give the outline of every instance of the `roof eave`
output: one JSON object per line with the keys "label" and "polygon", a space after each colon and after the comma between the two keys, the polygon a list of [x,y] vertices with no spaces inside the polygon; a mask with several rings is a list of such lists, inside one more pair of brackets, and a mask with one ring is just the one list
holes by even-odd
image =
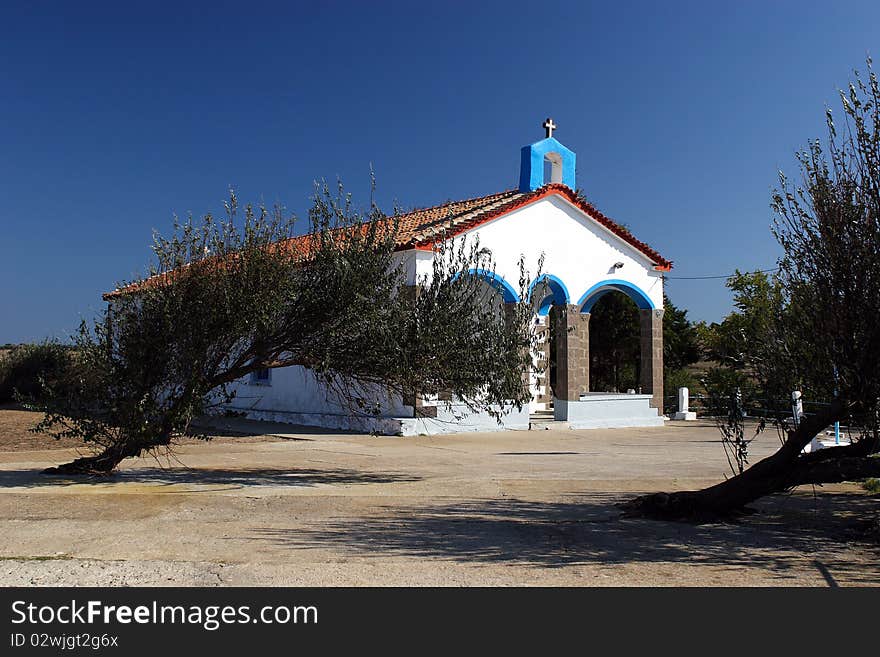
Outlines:
{"label": "roof eave", "polygon": [[657,271],[669,271],[672,267],[672,261],[665,259],[655,250],[645,243],[638,240],[627,230],[600,212],[569,187],[558,183],[551,183],[532,192],[516,198],[469,221],[465,221],[455,226],[440,238],[432,237],[412,242],[408,248],[416,248],[424,250],[432,250],[440,241],[459,235],[552,195],[559,196],[566,200],[646,257]]}

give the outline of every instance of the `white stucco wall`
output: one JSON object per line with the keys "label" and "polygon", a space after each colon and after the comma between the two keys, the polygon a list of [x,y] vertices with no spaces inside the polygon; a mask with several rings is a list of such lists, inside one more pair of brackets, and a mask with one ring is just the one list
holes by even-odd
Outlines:
{"label": "white stucco wall", "polygon": [[[272,369],[269,383],[253,383],[249,376],[235,382],[232,387],[236,395],[228,407],[235,410],[249,412],[254,417],[268,419],[272,413],[277,421],[284,421],[283,413],[294,413],[288,421],[307,425],[330,426],[337,428],[363,428],[363,422],[352,423],[344,419],[352,417],[351,411],[336,400],[316,378],[310,370],[299,366]],[[411,407],[403,405],[400,399],[386,400],[381,403],[380,416],[391,417],[412,415],[413,411]],[[336,423],[329,423],[331,416],[338,416]],[[365,420],[371,416],[365,414]]]}
{"label": "white stucco wall", "polygon": [[[555,275],[566,285],[572,304],[577,303],[585,292],[598,283],[607,280],[623,280],[640,288],[657,308],[662,308],[663,291],[662,272],[654,271],[652,262],[639,251],[597,222],[585,216],[581,210],[561,197],[552,195],[479,226],[466,234],[466,240],[478,236],[481,244],[492,251],[497,273],[516,289],[519,278],[518,260],[521,254],[526,255],[526,266],[534,278],[540,253],[545,253],[543,273]],[[413,282],[431,273],[432,253],[423,251],[408,251],[400,256],[407,269],[408,282]],[[623,268],[614,269],[613,264],[623,262]]]}
{"label": "white stucco wall", "polygon": [[244,413],[252,419],[303,425],[388,434],[413,435],[448,433],[462,431],[489,431],[501,429],[528,429],[529,411],[527,407],[518,411],[511,406],[504,407],[506,412],[500,424],[487,413],[469,411],[464,404],[454,400],[451,407],[434,399],[425,399],[425,405],[437,405],[437,418],[414,418],[414,409],[397,399],[384,401],[379,416],[367,414],[355,415],[348,409],[338,404],[310,371],[301,366],[272,369],[269,383],[252,383],[250,376],[238,381],[231,387],[237,392],[232,402],[226,405],[227,409]]}
{"label": "white stucco wall", "polygon": [[[542,273],[554,275],[567,287],[570,303],[577,303],[588,289],[606,280],[623,280],[642,290],[656,308],[662,308],[662,278],[647,257],[583,213],[580,209],[559,196],[550,196],[480,226],[466,234],[465,240],[478,236],[481,244],[492,251],[497,273],[516,289],[519,278],[518,259],[525,254],[527,267],[534,278],[540,253],[546,255]],[[330,398],[311,372],[301,367],[273,369],[269,385],[254,385],[248,378],[235,384],[237,396],[230,406],[255,418],[347,429],[376,430],[388,433],[431,433],[456,429],[449,418],[399,422],[398,418],[412,418],[413,409],[398,400],[385,400],[380,413],[388,422],[371,422],[372,418],[352,418],[350,411]],[[430,276],[434,254],[430,251],[410,250],[397,254],[397,262],[402,263],[409,284],[414,284],[424,276]],[[487,416],[475,414],[461,424],[459,430],[487,430],[494,426]],[[512,414],[504,422],[510,428],[528,428],[528,409]],[[616,262],[623,262],[623,268],[612,268]]]}

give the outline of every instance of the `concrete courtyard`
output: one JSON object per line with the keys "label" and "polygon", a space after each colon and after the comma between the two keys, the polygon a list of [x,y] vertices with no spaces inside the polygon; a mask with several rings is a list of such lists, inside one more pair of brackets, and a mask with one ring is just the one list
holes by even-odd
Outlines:
{"label": "concrete courtyard", "polygon": [[[758,502],[759,513],[732,524],[698,525],[621,519],[614,504],[637,493],[699,487],[719,481],[729,471],[716,429],[708,423],[667,423],[665,428],[512,432],[402,438],[330,433],[290,426],[231,421],[225,428],[241,434],[179,445],[171,458],[144,458],[129,462],[113,478],[81,480],[44,476],[38,470],[76,456],[72,448],[0,451],[0,584],[5,585],[628,585],[795,585],[822,586],[880,584],[880,555],[876,527],[880,500],[851,485],[802,490]],[[779,443],[771,430],[754,443],[754,459],[768,453]]]}

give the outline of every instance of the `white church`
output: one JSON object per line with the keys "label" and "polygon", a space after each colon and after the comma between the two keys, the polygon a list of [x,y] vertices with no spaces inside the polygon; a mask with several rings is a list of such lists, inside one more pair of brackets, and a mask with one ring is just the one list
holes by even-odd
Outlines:
{"label": "white church", "polygon": [[[510,429],[523,430],[553,422],[569,428],[606,428],[663,425],[663,273],[671,269],[671,262],[597,210],[576,193],[576,155],[552,136],[555,125],[550,118],[544,124],[546,138],[521,149],[521,170],[518,188],[402,214],[397,249],[410,286],[429,273],[438,236],[444,228],[443,239],[477,237],[481,245],[490,248],[496,267],[493,273],[479,272],[506,302],[521,301],[511,282],[519,280],[519,256],[536,261],[543,252],[545,272],[531,284],[529,294],[542,294],[534,321],[535,330],[547,335],[549,313],[555,313],[556,349],[553,387],[549,380],[549,339],[543,341],[544,354],[529,374],[533,402],[520,410],[507,408],[501,424],[487,414],[469,413],[455,400],[421,399],[388,401],[379,416],[356,416],[333,399],[308,369],[298,366],[261,371],[237,382],[230,410],[254,419],[400,435],[410,435]],[[620,394],[590,391],[590,311],[599,298],[610,292],[624,293],[638,305],[640,317],[640,388]]]}

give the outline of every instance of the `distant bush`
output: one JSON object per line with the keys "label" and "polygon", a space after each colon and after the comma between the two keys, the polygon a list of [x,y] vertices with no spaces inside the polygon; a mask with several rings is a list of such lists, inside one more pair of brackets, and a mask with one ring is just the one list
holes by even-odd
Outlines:
{"label": "distant bush", "polygon": [[8,403],[16,400],[16,395],[26,399],[37,399],[41,392],[43,382],[50,384],[57,382],[68,369],[71,363],[72,353],[70,348],[55,342],[19,345],[12,348],[0,361],[0,403]]}
{"label": "distant bush", "polygon": [[880,493],[880,479],[874,478],[868,478],[862,483],[862,487],[867,491],[871,493]]}

